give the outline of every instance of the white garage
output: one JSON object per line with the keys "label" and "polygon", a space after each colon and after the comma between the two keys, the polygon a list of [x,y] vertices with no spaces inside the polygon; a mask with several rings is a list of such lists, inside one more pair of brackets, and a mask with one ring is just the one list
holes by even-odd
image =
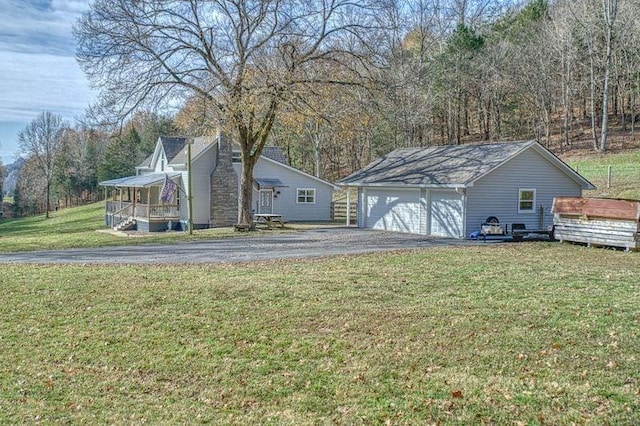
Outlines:
{"label": "white garage", "polygon": [[536,141],[521,142],[438,146],[396,149],[340,181],[340,186],[358,189],[358,225],[362,227],[450,238],[462,238],[480,229],[488,217],[498,217],[505,226],[516,223],[534,229],[551,224],[553,216],[549,211],[555,196],[580,196],[582,190],[595,187]]}
{"label": "white garage", "polygon": [[430,218],[430,234],[436,236],[456,238],[461,238],[464,236],[463,213],[463,200],[462,195],[452,191],[430,191],[430,198],[429,208]]}
{"label": "white garage", "polygon": [[366,209],[364,226],[368,228],[401,232],[416,233],[420,232],[421,205],[420,204],[420,191],[415,189],[368,189],[364,194]]}

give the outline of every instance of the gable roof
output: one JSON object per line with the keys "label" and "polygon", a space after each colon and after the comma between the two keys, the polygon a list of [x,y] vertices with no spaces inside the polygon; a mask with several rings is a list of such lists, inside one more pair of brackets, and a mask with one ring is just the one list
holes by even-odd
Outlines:
{"label": "gable roof", "polygon": [[262,152],[262,156],[269,158],[284,164],[289,165],[289,163],[282,148],[277,146],[265,146]]}
{"label": "gable roof", "polygon": [[[163,150],[167,158],[168,165],[183,165],[187,163],[186,146],[188,137],[172,137],[160,136],[157,142],[154,152],[135,168],[140,169],[152,168],[157,160],[161,150]],[[217,141],[216,137],[201,136],[194,138],[192,146],[192,161],[204,151],[214,145]]]}
{"label": "gable roof", "polygon": [[473,186],[473,183],[516,156],[529,149],[533,149],[586,189],[594,189],[593,185],[553,154],[535,141],[520,141],[507,143],[432,146],[424,148],[404,148],[395,150],[340,181],[340,185],[365,186],[407,186],[430,187],[462,187]]}

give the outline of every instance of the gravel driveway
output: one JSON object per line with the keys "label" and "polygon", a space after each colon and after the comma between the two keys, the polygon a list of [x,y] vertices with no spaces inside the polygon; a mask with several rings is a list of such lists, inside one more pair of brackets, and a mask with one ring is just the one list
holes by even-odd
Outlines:
{"label": "gravel driveway", "polygon": [[278,234],[273,236],[241,237],[217,240],[199,241],[166,245],[150,245],[58,250],[11,253],[0,253],[0,263],[88,263],[111,264],[134,263],[139,264],[170,263],[244,262],[279,259],[320,257],[335,255],[387,251],[401,249],[477,244],[473,242],[408,234],[347,227],[332,226],[287,234]]}

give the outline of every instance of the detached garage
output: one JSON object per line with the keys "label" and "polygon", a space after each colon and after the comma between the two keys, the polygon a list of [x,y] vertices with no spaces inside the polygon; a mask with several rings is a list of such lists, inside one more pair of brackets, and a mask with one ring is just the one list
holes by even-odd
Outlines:
{"label": "detached garage", "polygon": [[366,211],[364,216],[366,223],[365,227],[383,230],[389,230],[401,232],[420,233],[420,214],[421,210],[420,197],[420,191],[416,189],[405,189],[401,188],[394,190],[379,188],[373,188],[366,192]]}
{"label": "detached garage", "polygon": [[583,189],[594,189],[593,185],[541,145],[534,141],[470,145],[439,146],[397,149],[344,179],[338,184],[348,188],[358,188],[358,227],[453,238],[462,238],[481,227],[488,217],[496,217],[502,223],[523,224],[529,229],[552,225],[551,208],[554,196],[580,196]]}

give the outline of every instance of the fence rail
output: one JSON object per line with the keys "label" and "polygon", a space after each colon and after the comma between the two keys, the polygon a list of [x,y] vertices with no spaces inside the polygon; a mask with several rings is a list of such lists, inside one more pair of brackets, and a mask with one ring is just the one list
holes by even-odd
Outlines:
{"label": "fence rail", "polygon": [[[346,222],[347,216],[347,202],[332,202],[331,211],[331,217],[333,221],[339,221]],[[357,221],[357,203],[353,202],[354,203],[350,203],[350,220],[351,224],[355,224]]]}

